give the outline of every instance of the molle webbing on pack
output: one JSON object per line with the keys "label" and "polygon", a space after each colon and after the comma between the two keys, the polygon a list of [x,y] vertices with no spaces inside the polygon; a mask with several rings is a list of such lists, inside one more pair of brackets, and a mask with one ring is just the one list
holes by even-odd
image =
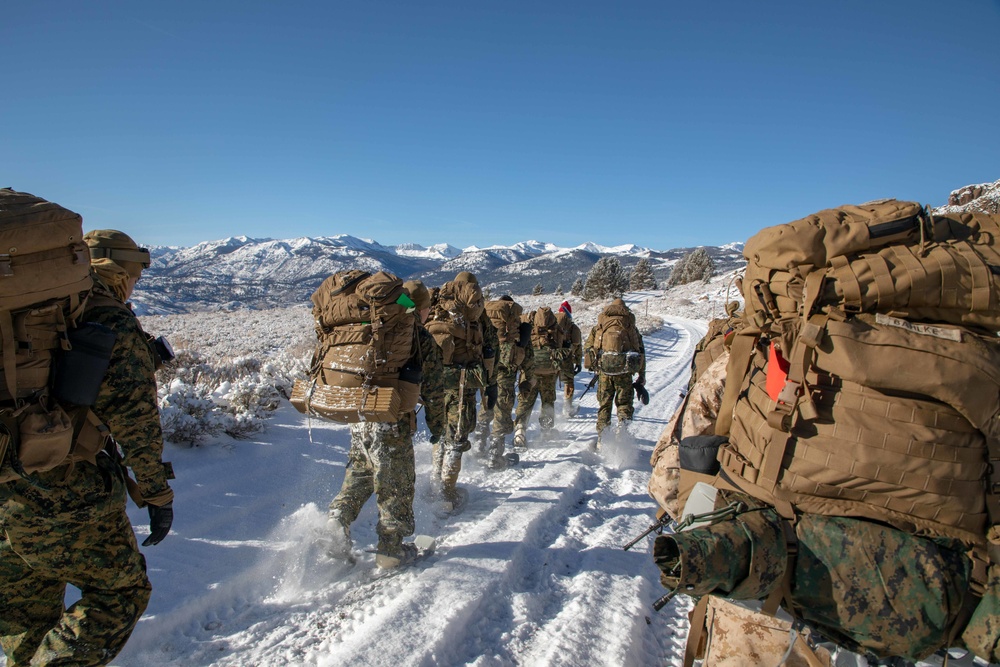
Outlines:
{"label": "molle webbing on pack", "polygon": [[396,421],[401,414],[414,409],[419,396],[419,372],[406,367],[415,354],[416,320],[412,312],[414,305],[405,292],[400,278],[386,272],[370,273],[354,270],[338,273],[326,279],[312,296],[313,308],[318,344],[313,360],[310,381],[296,381],[291,399],[294,406],[302,412],[315,414],[336,421],[348,423],[360,421]]}
{"label": "molle webbing on pack", "polygon": [[499,343],[516,343],[519,338],[519,329],[523,308],[515,302],[502,299],[486,302],[485,309],[487,314],[497,331]]}
{"label": "molle webbing on pack", "polygon": [[734,339],[717,433],[731,436],[720,456],[725,474],[751,494],[773,503],[788,517],[794,511],[875,519],[917,534],[956,538],[981,547],[996,517],[986,515],[996,496],[984,492],[988,464],[987,443],[1000,436],[1000,343],[995,334],[1000,327],[998,218],[980,214],[932,218],[919,204],[890,200],[866,205],[827,210],[789,224],[766,229],[749,240],[744,251],[749,263],[743,283],[748,325]]}
{"label": "molle webbing on pack", "polygon": [[76,461],[93,461],[104,440],[97,427],[99,422],[87,406],[61,405],[55,398],[60,387],[54,386],[55,368],[60,355],[71,349],[69,334],[82,316],[92,284],[89,250],[83,240],[82,219],[78,214],[38,197],[9,189],[0,189],[0,378],[0,483]]}
{"label": "molle webbing on pack", "polygon": [[432,334],[442,351],[444,365],[464,366],[482,361],[484,336],[479,319],[486,308],[479,284],[471,281],[457,279],[444,284],[438,294],[438,309],[433,319],[425,325],[428,332]]}

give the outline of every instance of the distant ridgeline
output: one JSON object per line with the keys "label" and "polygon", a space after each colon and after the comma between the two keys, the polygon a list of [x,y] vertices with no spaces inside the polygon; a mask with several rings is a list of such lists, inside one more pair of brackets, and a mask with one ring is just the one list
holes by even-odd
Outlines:
{"label": "distant ridgeline", "polygon": [[[666,285],[673,265],[695,248],[656,251],[632,245],[608,247],[588,243],[571,249],[531,240],[511,246],[460,249],[444,244],[427,247],[411,244],[384,246],[374,241],[341,235],[330,237],[277,240],[240,237],[205,243],[189,248],[154,248],[152,266],[145,272],[133,298],[139,314],[162,314],[221,309],[262,309],[309,303],[309,296],[326,277],[343,269],[359,268],[374,272],[384,269],[403,278],[420,278],[429,286],[439,286],[465,269],[476,274],[482,285],[495,296],[505,294],[530,294],[539,283],[543,293],[555,293],[560,289],[568,296],[576,279],[584,277],[601,257],[616,256],[624,269],[629,270],[642,258],[647,257],[658,283]],[[1000,213],[1000,181],[955,189],[939,212],[954,213],[964,210]],[[745,265],[741,240],[721,247],[705,246],[719,274]],[[843,204],[860,202],[818,202],[816,208]]]}
{"label": "distant ridgeline", "polygon": [[[560,288],[568,296],[576,278],[584,278],[600,258],[614,255],[627,271],[644,257],[648,259],[657,281],[665,284],[673,265],[694,248],[657,251],[635,246],[604,247],[588,243],[571,249],[532,241],[506,246],[458,249],[444,244],[427,248],[415,245],[384,246],[372,241],[343,236],[278,240],[241,237],[204,243],[188,248],[154,248],[152,266],[145,272],[133,298],[138,314],[164,314],[223,309],[262,309],[309,303],[310,295],[325,278],[338,271],[357,267],[372,272],[385,270],[404,278],[419,278],[429,286],[439,286],[464,270],[472,271],[495,297],[505,293],[528,294],[540,283],[544,293],[554,293]],[[721,247],[706,247],[720,273],[744,265],[741,242]]]}

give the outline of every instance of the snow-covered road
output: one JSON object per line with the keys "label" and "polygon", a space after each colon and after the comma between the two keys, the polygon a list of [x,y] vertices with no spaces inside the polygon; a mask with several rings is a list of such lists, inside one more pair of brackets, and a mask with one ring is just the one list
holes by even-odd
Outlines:
{"label": "snow-covered road", "polygon": [[[620,547],[650,524],[655,506],[645,491],[650,451],[686,386],[690,356],[705,330],[704,321],[667,318],[664,327],[646,337],[650,404],[638,407],[629,436],[608,443],[600,455],[588,452],[596,418],[596,392],[587,393],[575,418],[563,417],[561,395],[557,401],[557,440],[538,443],[537,407],[521,464],[499,473],[487,471],[470,452],[461,480],[471,493],[465,512],[451,517],[438,516],[427,492],[431,450],[423,431],[417,441],[417,530],[439,539],[436,553],[411,568],[380,577],[369,552],[352,568],[336,565],[320,556],[326,507],[341,485],[349,439],[346,427],[305,419],[285,404],[258,440],[169,452],[178,471],[175,532],[158,547],[145,549],[154,586],[152,605],[115,665],[154,665],[615,665],[679,664],[686,627],[686,602],[676,602],[657,614],[650,606],[663,592],[645,540],[626,553]],[[374,498],[352,528],[357,549],[371,549],[376,542]],[[145,512],[132,510],[133,522],[141,532]],[[578,376],[578,397],[589,375]]]}

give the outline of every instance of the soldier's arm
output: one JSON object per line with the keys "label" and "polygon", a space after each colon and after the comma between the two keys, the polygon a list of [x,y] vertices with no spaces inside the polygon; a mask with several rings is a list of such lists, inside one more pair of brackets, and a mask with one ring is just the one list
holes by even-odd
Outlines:
{"label": "soldier's arm", "polygon": [[582,356],[583,352],[582,347],[582,334],[580,328],[574,324],[572,328],[571,338],[572,340],[572,350],[574,362],[578,365],[582,364]]}
{"label": "soldier's arm", "polygon": [[124,462],[133,472],[143,499],[153,505],[164,505],[172,500],[173,493],[169,486],[167,469],[162,462],[163,443],[158,406],[152,352],[135,317],[123,309],[107,307],[95,309],[88,314],[88,319],[111,328],[117,335],[107,373],[93,409],[96,415],[106,424],[122,451]]}

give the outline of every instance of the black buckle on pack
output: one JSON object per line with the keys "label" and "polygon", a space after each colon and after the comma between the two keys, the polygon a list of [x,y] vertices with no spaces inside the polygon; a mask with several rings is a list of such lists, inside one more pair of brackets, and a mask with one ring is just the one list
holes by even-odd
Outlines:
{"label": "black buckle on pack", "polygon": [[9,254],[0,254],[0,277],[10,277],[14,276],[11,264],[11,258]]}

